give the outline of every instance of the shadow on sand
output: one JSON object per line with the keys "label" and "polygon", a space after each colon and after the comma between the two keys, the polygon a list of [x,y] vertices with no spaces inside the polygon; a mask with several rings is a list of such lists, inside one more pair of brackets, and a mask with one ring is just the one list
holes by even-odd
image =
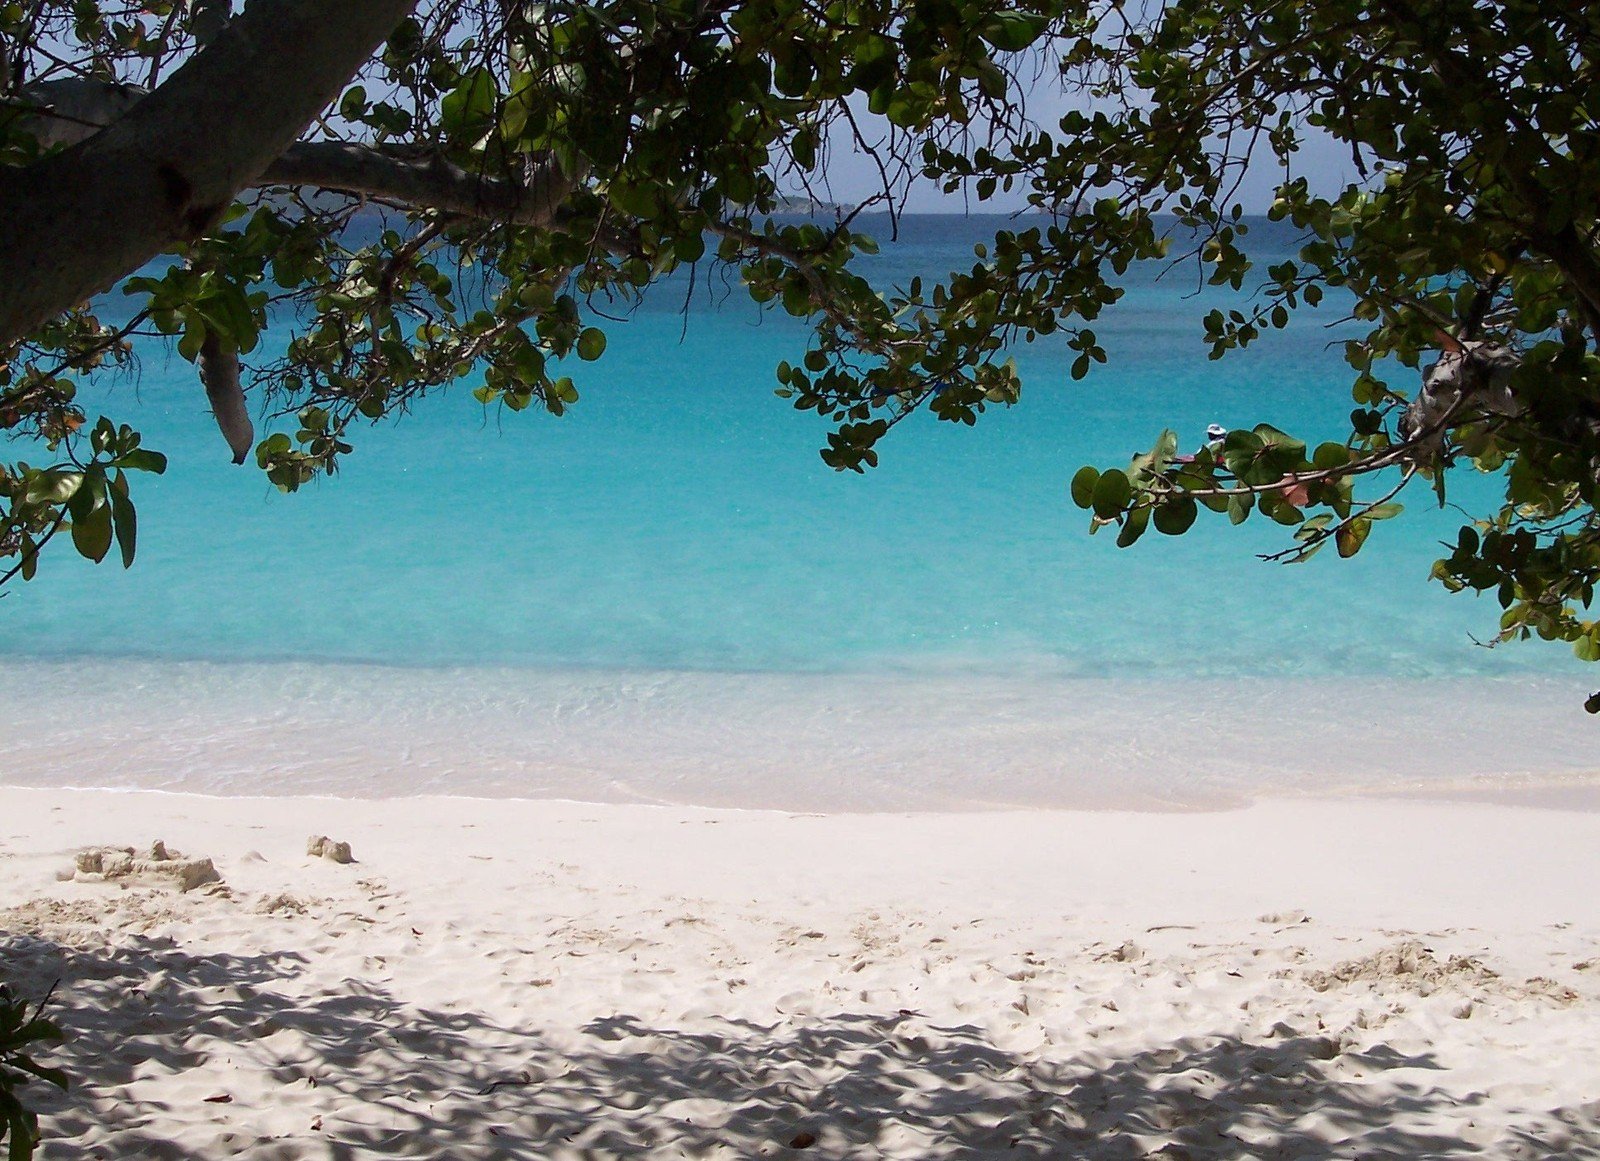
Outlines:
{"label": "shadow on sand", "polygon": [[[939,1027],[911,1012],[809,1018],[768,1027],[726,1020],[709,1032],[650,1027],[625,1014],[596,1019],[577,1031],[542,1032],[505,1026],[474,1012],[427,1012],[360,981],[298,1001],[274,990],[301,973],[305,961],[291,950],[252,958],[192,954],[167,941],[145,939],[113,952],[82,952],[41,938],[0,937],[0,974],[29,995],[61,979],[55,1016],[72,1038],[52,1055],[76,1080],[70,1095],[30,1089],[48,1134],[42,1159],[185,1161],[232,1156],[271,1161],[311,1158],[808,1157],[1282,1159],[1466,1157],[1600,1157],[1600,1132],[1588,1107],[1501,1125],[1433,1085],[1434,1059],[1390,1052],[1342,1053],[1330,1040],[1290,1035],[1258,1043],[1216,1036],[1182,1040],[1133,1055],[1051,1061],[1001,1050],[974,1026]],[[230,1079],[242,1095],[225,1103],[205,1099],[227,1094]]]}

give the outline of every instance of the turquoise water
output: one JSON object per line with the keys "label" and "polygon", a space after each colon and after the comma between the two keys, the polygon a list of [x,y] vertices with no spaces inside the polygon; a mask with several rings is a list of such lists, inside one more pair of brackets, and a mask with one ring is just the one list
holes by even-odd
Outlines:
{"label": "turquoise water", "polygon": [[[902,424],[882,447],[883,466],[862,477],[831,473],[816,456],[825,428],[772,394],[772,367],[804,352],[804,330],[781,315],[756,311],[735,287],[684,302],[681,287],[665,286],[611,333],[607,357],[574,373],[583,399],[567,417],[485,412],[464,389],[432,401],[398,424],[360,432],[341,477],[290,497],[276,493],[256,470],[232,467],[188,365],[154,346],[141,352],[141,373],[111,386],[107,412],[135,422],[173,461],[167,477],[141,483],[141,544],[136,568],[91,567],[60,552],[0,603],[0,653],[40,699],[3,711],[36,722],[89,681],[139,670],[149,704],[128,703],[129,723],[178,713],[163,690],[261,690],[262,673],[290,673],[308,689],[357,688],[346,723],[393,704],[405,669],[447,674],[474,705],[509,687],[541,686],[555,703],[622,705],[645,682],[681,692],[701,676],[736,700],[766,682],[775,691],[751,719],[798,711],[793,681],[838,679],[843,701],[883,680],[901,697],[924,681],[939,697],[905,699],[932,739],[958,688],[1011,691],[1019,713],[1071,733],[1063,715],[1092,681],[1121,689],[1133,723],[1153,681],[1191,688],[1283,681],[1361,699],[1364,679],[1417,683],[1496,678],[1530,703],[1560,700],[1560,725],[1540,724],[1539,757],[1493,770],[1581,767],[1588,750],[1566,710],[1587,678],[1562,646],[1480,649],[1499,611],[1489,602],[1450,596],[1426,579],[1429,565],[1461,519],[1418,489],[1404,518],[1379,528],[1360,557],[1284,568],[1254,556],[1287,544],[1286,529],[1205,521],[1178,541],[1152,535],[1129,551],[1090,536],[1065,487],[1078,465],[1121,463],[1168,425],[1196,444],[1207,423],[1271,423],[1309,438],[1339,438],[1350,406],[1333,308],[1218,364],[1206,360],[1197,319],[1216,302],[1188,270],[1133,273],[1128,297],[1096,325],[1113,358],[1079,384],[1054,343],[1020,348],[1023,402],[968,429],[930,421]],[[883,281],[963,266],[995,220],[911,217],[876,266]],[[225,725],[220,710],[194,729],[182,762],[102,779],[192,787]],[[33,780],[45,756],[0,748],[0,780]],[[466,764],[424,784],[470,792],[485,782]],[[534,762],[497,793],[542,788]],[[596,735],[589,753],[560,759],[574,770],[617,739]],[[1061,737],[1031,736],[1026,754],[1059,753]],[[359,757],[323,785],[352,788]],[[1493,500],[1482,486],[1456,493],[1467,505]],[[750,766],[748,754],[727,758],[729,779]],[[291,691],[279,726],[298,728]],[[644,712],[627,729],[659,730]],[[559,713],[535,740],[560,734]]]}

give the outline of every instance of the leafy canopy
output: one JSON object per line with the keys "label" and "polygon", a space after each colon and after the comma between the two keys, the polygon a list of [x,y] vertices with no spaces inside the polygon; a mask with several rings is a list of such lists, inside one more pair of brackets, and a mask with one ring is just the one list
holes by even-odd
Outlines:
{"label": "leafy canopy", "polygon": [[[822,459],[839,471],[870,468],[889,429],[919,409],[960,424],[1020,396],[1008,346],[1059,333],[1079,379],[1107,359],[1092,324],[1121,297],[1117,278],[1138,260],[1198,261],[1214,285],[1261,287],[1248,308],[1212,313],[1203,330],[1214,358],[1247,345],[1337,288],[1366,333],[1346,345],[1354,406],[1347,438],[1315,446],[1264,425],[1235,431],[1184,457],[1169,432],[1124,467],[1080,471],[1070,494],[1128,545],[1149,529],[1181,535],[1208,509],[1238,522],[1259,514],[1294,530],[1283,557],[1303,560],[1329,543],[1350,556],[1419,480],[1444,503],[1453,469],[1501,473],[1505,503],[1466,525],[1434,573],[1451,590],[1494,591],[1504,611],[1500,635],[1567,639],[1584,658],[1600,659],[1600,623],[1588,616],[1600,555],[1593,503],[1600,484],[1600,258],[1597,237],[1600,12],[1590,5],[1460,0],[1180,0],[1151,4],[1026,0],[1001,8],[981,0],[617,0],[539,5],[460,0],[414,5],[315,123],[258,175],[241,175],[235,204],[168,249],[176,261],[126,280],[133,321],[111,327],[86,303],[68,303],[26,334],[0,335],[0,426],[43,444],[52,462],[0,466],[0,553],[11,575],[32,576],[39,544],[64,527],[86,557],[135,552],[129,472],[162,470],[165,461],[85,399],[142,334],[167,335],[197,368],[226,437],[286,491],[337,468],[362,423],[400,414],[422,395],[464,380],[486,406],[560,414],[579,400],[565,361],[603,358],[606,317],[681,266],[732,268],[750,297],[810,322],[813,337],[801,363],[777,368],[779,394],[833,422]],[[8,46],[0,130],[0,174],[23,178],[91,134],[222,44],[250,13],[341,0],[259,0],[240,18],[219,0],[146,4],[0,3],[0,35]],[[873,289],[855,270],[876,243],[853,228],[861,208],[899,205],[912,182],[930,182],[975,204],[1022,197],[1034,212],[939,282]],[[881,193],[826,220],[781,220],[782,191],[824,195],[831,154],[857,149],[877,162]],[[1303,232],[1298,256],[1264,271],[1253,266],[1239,182],[1248,164],[1280,174],[1271,214]],[[1308,131],[1342,142],[1358,180],[1332,195],[1296,175],[1296,152]],[[297,417],[297,430],[253,442],[245,400],[258,412]],[[1065,116],[1029,118],[1028,98],[1048,85],[1065,89]],[[282,354],[258,355],[268,317],[294,331]],[[297,83],[292,60],[275,83]]]}

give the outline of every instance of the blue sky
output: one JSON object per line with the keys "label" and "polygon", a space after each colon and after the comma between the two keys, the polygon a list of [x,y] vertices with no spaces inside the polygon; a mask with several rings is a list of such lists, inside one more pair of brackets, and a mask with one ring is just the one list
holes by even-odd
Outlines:
{"label": "blue sky", "polygon": [[[1319,131],[1306,129],[1302,148],[1297,157],[1297,175],[1306,177],[1316,192],[1330,195],[1358,177],[1347,148]],[[878,172],[873,161],[857,149],[847,134],[836,129],[827,175],[832,200],[846,204],[859,202],[880,189]],[[914,213],[1012,212],[1026,207],[1024,193],[1000,194],[985,204],[965,200],[958,194],[947,196],[930,183],[921,180],[912,187],[904,209]],[[1269,157],[1251,167],[1238,194],[1248,213],[1266,212],[1281,174]],[[1038,123],[1054,125],[1069,106],[1066,95],[1039,87],[1027,95],[1030,113]],[[864,128],[886,124],[866,111],[859,101],[854,112]]]}

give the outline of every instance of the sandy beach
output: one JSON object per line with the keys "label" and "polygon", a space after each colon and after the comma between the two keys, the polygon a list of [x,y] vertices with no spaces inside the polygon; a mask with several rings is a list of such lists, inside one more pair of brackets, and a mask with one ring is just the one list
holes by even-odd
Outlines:
{"label": "sandy beach", "polygon": [[[1038,812],[830,816],[524,801],[205,798],[131,791],[0,790],[0,928],[8,971],[26,992],[58,984],[53,1011],[71,1038],[51,1054],[77,1081],[69,1095],[30,1089],[44,1116],[45,1158],[660,1157],[1083,1157],[1087,1158],[1600,1157],[1600,892],[1595,891],[1600,814],[1489,803],[1360,799],[1271,801],[1217,813]],[[191,889],[70,872],[85,846],[148,848],[157,839],[176,855],[210,857],[222,881]],[[350,864],[306,855],[308,834],[351,844]]]}

